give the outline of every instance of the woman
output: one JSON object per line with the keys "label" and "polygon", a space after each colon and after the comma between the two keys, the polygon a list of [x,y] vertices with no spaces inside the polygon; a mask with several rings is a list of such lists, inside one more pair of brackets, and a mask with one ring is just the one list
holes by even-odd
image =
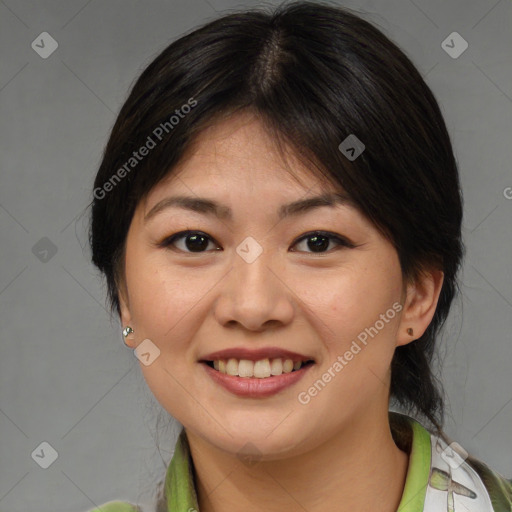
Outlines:
{"label": "woman", "polygon": [[[462,201],[457,168],[448,132],[434,96],[408,58],[377,29],[346,9],[299,1],[272,12],[249,11],[220,18],[170,44],[142,73],[117,118],[94,184],[91,236],[94,264],[105,274],[112,308],[121,320],[126,344],[135,351],[148,386],[165,410],[183,425],[165,480],[158,510],[181,512],[367,510],[414,512],[512,510],[512,484],[443,436],[443,399],[430,367],[435,343],[457,290],[457,275],[464,251],[461,239]],[[116,501],[97,509],[112,512],[137,510],[134,504]],[[410,415],[390,413],[390,400]]]}

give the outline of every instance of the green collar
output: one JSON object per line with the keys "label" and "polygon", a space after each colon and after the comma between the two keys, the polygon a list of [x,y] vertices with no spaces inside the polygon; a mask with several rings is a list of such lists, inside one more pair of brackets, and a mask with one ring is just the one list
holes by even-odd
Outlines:
{"label": "green collar", "polygon": [[[393,429],[393,421],[403,419],[412,431],[409,465],[403,495],[397,512],[422,512],[424,508],[425,497],[430,472],[431,460],[431,434],[420,424],[410,417],[391,412],[390,419]],[[167,498],[167,506],[168,512],[186,512],[199,511],[197,495],[194,480],[193,464],[190,454],[190,449],[184,428],[182,430],[175,445],[175,450],[166,475],[165,490]]]}
{"label": "green collar", "polygon": [[167,498],[167,506],[168,512],[184,511],[189,512],[199,512],[198,501],[195,486],[193,470],[193,463],[190,454],[190,449],[184,427],[177,440],[174,453],[168,468],[165,483],[165,495]]}
{"label": "green collar", "polygon": [[397,512],[419,512],[424,510],[425,497],[430,475],[431,463],[431,434],[420,423],[409,417],[401,416],[408,422],[412,429],[412,434],[411,447],[409,455],[409,464],[403,494]]}

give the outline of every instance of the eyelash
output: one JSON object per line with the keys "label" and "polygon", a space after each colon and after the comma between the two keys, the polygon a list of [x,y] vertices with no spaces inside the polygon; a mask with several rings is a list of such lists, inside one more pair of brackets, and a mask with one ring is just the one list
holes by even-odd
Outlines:
{"label": "eyelash", "polygon": [[[343,247],[350,248],[358,247],[347,239],[336,234],[324,231],[314,231],[305,234],[295,241],[293,245],[318,235],[325,237],[336,242],[338,246],[333,250],[338,250]],[[205,233],[200,231],[190,230],[186,230],[175,234],[168,237],[157,246],[162,247],[169,247],[178,240],[184,238],[188,235],[194,234],[203,236],[215,243],[214,239]],[[200,254],[209,251],[200,251],[196,252],[186,251],[174,248],[177,250],[189,254]],[[316,253],[312,251],[302,251],[311,254],[324,254],[332,252],[333,249],[330,250]]]}

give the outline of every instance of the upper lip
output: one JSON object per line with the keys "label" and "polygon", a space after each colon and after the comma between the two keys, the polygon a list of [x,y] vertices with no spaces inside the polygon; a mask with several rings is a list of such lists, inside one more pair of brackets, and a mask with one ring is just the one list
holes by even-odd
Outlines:
{"label": "upper lip", "polygon": [[303,361],[314,360],[314,358],[308,355],[304,355],[277,347],[269,347],[257,349],[239,348],[234,347],[214,352],[206,355],[200,358],[200,361],[212,361],[231,358],[258,361],[266,358],[271,359],[275,359],[279,358],[286,359],[291,359],[294,361]]}

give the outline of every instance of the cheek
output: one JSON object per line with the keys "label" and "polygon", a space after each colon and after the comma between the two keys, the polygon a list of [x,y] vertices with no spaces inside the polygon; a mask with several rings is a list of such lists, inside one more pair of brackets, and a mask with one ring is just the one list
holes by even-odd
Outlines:
{"label": "cheek", "polygon": [[[399,306],[401,275],[393,265],[361,268],[329,282],[330,293],[315,305],[315,330],[322,336],[327,355],[322,364],[321,380],[326,383],[326,391],[317,392],[313,381],[304,384],[302,391],[309,393],[308,388],[315,394],[314,403],[318,411],[332,411],[332,403],[345,404],[345,410],[340,409],[335,414],[342,418],[353,407],[365,407],[387,393],[389,370],[396,343],[396,328],[399,316],[396,310]],[[327,415],[324,419],[326,424],[331,420]]]}
{"label": "cheek", "polygon": [[135,323],[139,328],[140,335],[151,339],[162,351],[176,353],[194,337],[195,332],[200,326],[193,318],[199,314],[203,314],[201,308],[207,297],[221,277],[205,267],[201,268],[188,269],[170,265],[164,251],[149,255],[134,251],[128,264],[127,280],[130,293],[130,307]]}
{"label": "cheek", "polygon": [[[393,306],[398,307],[396,303],[400,300],[401,273],[397,260],[391,258],[385,262],[363,265],[357,268],[353,268],[339,277],[330,279],[328,287],[318,291],[322,298],[315,302],[315,312],[328,329],[324,328],[328,340],[333,349],[339,351],[345,349],[359,336],[364,343],[366,333],[368,341],[377,336],[381,339],[385,338],[394,345],[394,329],[398,316]],[[313,296],[310,292],[309,296],[313,301]],[[376,335],[375,328],[379,331]],[[383,321],[380,315],[384,315]]]}
{"label": "cheek", "polygon": [[145,328],[154,327],[159,324],[167,317],[169,322],[174,316],[179,315],[175,302],[179,303],[179,299],[187,292],[181,280],[169,271],[162,253],[158,251],[154,255],[144,248],[143,240],[128,245],[126,260],[126,276],[130,297],[130,309],[136,323]]}

